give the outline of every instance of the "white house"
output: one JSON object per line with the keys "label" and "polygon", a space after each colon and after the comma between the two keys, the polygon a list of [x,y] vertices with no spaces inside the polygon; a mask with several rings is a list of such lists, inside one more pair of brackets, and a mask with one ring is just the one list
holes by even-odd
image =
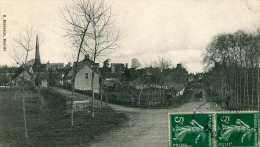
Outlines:
{"label": "white house", "polygon": [[[75,80],[75,89],[82,90],[91,90],[91,85],[92,73],[92,69],[87,65],[86,65],[82,67],[76,75]],[[95,93],[99,93],[99,76],[95,71],[94,73],[94,82],[93,80],[94,91]]]}
{"label": "white house", "polygon": [[[85,58],[85,59],[78,63],[77,72],[75,78],[75,89],[82,90],[92,90],[91,85],[92,73],[92,69],[91,67],[93,63],[92,59],[91,61],[87,55]],[[95,93],[99,93],[100,84],[99,81],[100,75],[98,69],[98,65],[99,64],[95,63],[94,74],[94,82],[93,80],[94,91]],[[73,72],[73,67],[66,76],[65,78],[66,82],[71,84]]]}

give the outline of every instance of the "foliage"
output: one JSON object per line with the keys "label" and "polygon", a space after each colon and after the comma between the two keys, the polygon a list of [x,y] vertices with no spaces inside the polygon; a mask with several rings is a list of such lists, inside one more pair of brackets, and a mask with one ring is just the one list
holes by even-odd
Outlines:
{"label": "foliage", "polygon": [[9,82],[9,78],[4,74],[0,74],[0,85],[5,85]]}
{"label": "foliage", "polygon": [[210,89],[210,93],[217,96],[216,98],[223,101],[227,102],[227,105],[232,105],[229,103],[233,102],[233,105],[242,107],[243,106],[255,108],[257,99],[259,96],[259,67],[260,45],[260,34],[254,33],[247,33],[240,30],[236,32],[228,34],[220,34],[214,37],[207,47],[204,56],[203,61],[209,71],[206,75],[207,83]]}
{"label": "foliage", "polygon": [[133,58],[131,62],[131,68],[132,68],[136,69],[141,67],[141,64],[138,59],[134,58]]}

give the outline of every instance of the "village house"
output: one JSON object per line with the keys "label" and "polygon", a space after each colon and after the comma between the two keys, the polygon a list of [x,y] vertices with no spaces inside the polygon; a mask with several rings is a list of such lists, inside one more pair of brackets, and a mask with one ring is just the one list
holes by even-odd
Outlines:
{"label": "village house", "polygon": [[157,84],[159,83],[156,83],[157,79],[160,74],[160,70],[159,68],[147,67],[146,68],[138,69],[136,71],[134,75],[136,78],[128,83],[130,84],[128,85],[133,86],[138,89],[147,88],[151,86],[157,87],[158,86]]}
{"label": "village house", "polygon": [[[84,59],[81,61],[77,63],[75,61],[73,68],[70,69],[67,75],[64,77],[65,81],[64,85],[67,86],[71,86],[72,82],[73,74],[74,67],[76,69],[75,84],[75,89],[80,90],[87,91],[92,90],[91,86],[92,74],[92,70],[93,62],[89,57],[89,55],[86,55]],[[98,69],[99,65],[100,64],[96,63],[94,65],[94,80],[93,84],[94,88],[93,90],[95,93],[99,93],[100,83],[100,76],[101,74]]]}
{"label": "village house", "polygon": [[188,77],[188,83],[190,83],[194,82],[194,74],[189,74]]}
{"label": "village house", "polygon": [[64,68],[64,63],[50,63],[48,60],[47,64],[49,71],[50,69],[55,70]]}
{"label": "village house", "polygon": [[124,74],[125,67],[123,63],[111,63],[111,65],[110,69],[105,72],[104,72],[103,76],[105,77],[105,80],[110,81],[118,81],[122,79],[122,75]]}
{"label": "village house", "polygon": [[161,75],[165,76],[161,78],[164,86],[166,89],[170,89],[173,88],[177,91],[181,91],[182,90],[187,86],[188,80],[188,73],[184,67],[182,67],[182,64],[177,64],[177,68],[167,69],[162,72],[165,72]]}
{"label": "village house", "polygon": [[[28,64],[24,64],[20,66],[12,78],[12,84],[16,86],[20,86],[23,84],[28,84],[27,86],[33,87],[34,86],[39,86],[47,88],[48,86],[48,68],[47,64],[42,64],[40,60],[39,44],[38,40],[38,36],[37,34],[36,40],[36,44],[35,59],[30,61],[30,63]],[[22,83],[24,79],[26,83]]]}
{"label": "village house", "polygon": [[65,84],[65,78],[68,74],[72,68],[70,64],[70,61],[65,67],[61,68],[53,69],[49,71],[50,81],[51,79],[50,84],[53,85],[64,86]]}
{"label": "village house", "polygon": [[8,67],[7,65],[5,66],[0,67],[0,86],[6,86],[11,84],[7,84],[10,83],[11,81],[12,76],[16,73],[17,67]]}
{"label": "village house", "polygon": [[109,66],[109,60],[107,60],[103,63],[105,64],[100,70],[102,74],[103,82],[104,85],[107,86],[113,86],[113,84],[118,83],[123,80],[125,75],[124,76],[125,72],[125,71],[127,67],[127,64],[126,66],[122,63],[111,63],[111,66]]}

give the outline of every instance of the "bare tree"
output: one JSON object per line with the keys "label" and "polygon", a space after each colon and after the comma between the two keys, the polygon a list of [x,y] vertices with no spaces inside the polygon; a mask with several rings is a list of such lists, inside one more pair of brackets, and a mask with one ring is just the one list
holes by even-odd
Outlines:
{"label": "bare tree", "polygon": [[[26,114],[25,101],[25,83],[28,78],[29,77],[25,77],[25,73],[26,69],[25,67],[28,59],[29,52],[33,50],[36,46],[35,47],[34,32],[32,27],[27,29],[25,33],[20,33],[18,37],[13,37],[14,45],[13,59],[23,68],[23,82],[22,86],[23,100],[23,115],[24,121],[25,135],[26,139],[28,137],[27,128]],[[30,72],[28,71],[27,71],[28,73]]]}
{"label": "bare tree", "polygon": [[[254,69],[258,68],[259,48],[259,39],[258,35],[247,33],[240,30],[232,34],[221,34],[213,38],[213,39],[206,49],[206,54],[204,54],[204,61],[207,65],[215,63],[215,67],[210,70],[211,78],[209,78],[209,82],[214,89],[215,93],[219,99],[223,99],[229,101],[231,100],[233,104],[239,104],[239,106],[250,107],[254,108],[254,101],[256,101],[257,89],[258,82],[256,82],[256,77],[257,71]],[[234,101],[230,99],[236,99]],[[249,104],[251,100],[251,106]],[[233,105],[236,107],[237,105]]]}
{"label": "bare tree", "polygon": [[165,57],[161,57],[159,60],[159,67],[161,71],[167,69],[169,69],[171,66],[171,61]]}
{"label": "bare tree", "polygon": [[109,50],[114,49],[117,45],[119,37],[119,32],[113,30],[112,25],[111,27],[112,22],[111,18],[112,18],[111,6],[106,3],[102,1],[98,2],[94,2],[93,7],[94,5],[93,9],[97,7],[97,17],[94,17],[91,22],[92,26],[92,32],[90,36],[89,34],[89,38],[93,40],[88,42],[90,43],[86,43],[87,48],[83,50],[92,56],[93,61],[92,70],[91,88],[92,90],[92,116],[94,119],[94,103],[93,105],[94,99],[94,71],[95,66],[95,62],[97,58],[108,53]]}
{"label": "bare tree", "polygon": [[141,64],[138,59],[134,58],[131,60],[131,68],[135,68],[136,69],[141,67]]}
{"label": "bare tree", "polygon": [[160,79],[159,83],[160,87],[159,91],[160,93],[160,99],[162,103],[164,103],[165,93],[165,79],[166,75],[168,75],[170,71],[171,61],[165,57],[161,57],[159,60],[159,68],[161,72],[160,71],[159,78],[160,76],[159,80]]}
{"label": "bare tree", "polygon": [[[95,74],[94,70],[96,61],[98,57],[107,54],[110,49],[114,49],[116,47],[119,36],[118,31],[116,34],[114,31],[111,24],[113,23],[112,19],[111,6],[103,1],[95,0],[96,1],[86,0],[76,0],[69,6],[66,4],[65,10],[61,10],[61,14],[68,26],[65,28],[66,34],[65,36],[71,41],[73,47],[77,49],[78,54],[76,63],[73,67],[72,96],[74,92],[75,78],[77,72],[77,64],[79,60],[80,54],[81,53],[90,55],[93,61],[92,66],[92,77],[91,81],[92,97],[92,117],[94,117],[94,82]],[[73,119],[72,124],[73,126]]]}
{"label": "bare tree", "polygon": [[77,49],[77,53],[76,64],[73,64],[72,75],[72,79],[71,83],[72,87],[71,111],[71,126],[75,125],[74,124],[73,119],[73,101],[75,86],[75,78],[78,71],[77,68],[80,56],[80,54],[84,45],[84,41],[86,38],[92,17],[92,13],[95,11],[91,9],[90,1],[88,1],[74,0],[71,5],[69,5],[65,4],[65,8],[62,10],[60,10],[62,15],[63,21],[64,19],[66,25],[64,29],[66,34],[65,36],[71,43],[73,48]]}

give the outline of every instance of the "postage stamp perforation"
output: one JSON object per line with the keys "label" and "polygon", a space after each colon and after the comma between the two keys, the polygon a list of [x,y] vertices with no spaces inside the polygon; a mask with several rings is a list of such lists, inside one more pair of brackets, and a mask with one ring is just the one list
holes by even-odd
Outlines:
{"label": "postage stamp perforation", "polygon": [[[169,142],[169,146],[178,146],[184,142],[185,142],[185,138],[193,137],[195,140],[191,145],[191,141],[187,141],[187,145],[198,146],[203,144],[204,145],[215,147],[220,146],[235,146],[239,145],[246,146],[259,146],[259,112],[254,110],[232,110],[230,111],[209,111],[187,112],[182,112],[176,111],[168,112],[168,126],[169,134],[168,132]],[[210,121],[205,117],[208,113],[212,120]],[[175,120],[171,120],[173,117],[170,118],[170,116],[174,116],[174,119]],[[205,144],[205,138],[207,138],[207,144]],[[186,137],[181,135],[187,133]],[[248,145],[244,142],[249,142]],[[203,123],[201,120],[204,120],[204,125]],[[201,118],[197,116],[201,115]],[[189,135],[193,133],[193,136]],[[171,122],[175,121],[175,123]],[[199,134],[199,130],[201,130]],[[250,123],[249,118],[251,121]]]}

